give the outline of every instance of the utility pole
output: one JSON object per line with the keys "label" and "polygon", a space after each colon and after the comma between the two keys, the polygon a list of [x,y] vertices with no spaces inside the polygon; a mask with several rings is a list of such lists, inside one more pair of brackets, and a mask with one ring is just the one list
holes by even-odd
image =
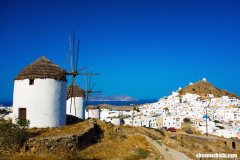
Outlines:
{"label": "utility pole", "polygon": [[208,117],[208,110],[207,110],[210,104],[211,100],[210,98],[209,101],[209,102],[207,106],[206,107],[206,136],[208,136],[208,119],[207,121]]}
{"label": "utility pole", "polygon": [[134,107],[136,106],[132,107],[132,125],[133,127],[134,115],[134,111],[137,109]]}

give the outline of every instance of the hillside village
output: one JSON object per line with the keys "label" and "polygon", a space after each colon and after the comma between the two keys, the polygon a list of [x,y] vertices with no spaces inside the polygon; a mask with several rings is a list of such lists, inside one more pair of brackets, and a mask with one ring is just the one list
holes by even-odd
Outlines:
{"label": "hillside village", "polygon": [[[142,126],[152,128],[156,128],[160,129],[164,127],[168,128],[173,127],[177,129],[184,128],[185,124],[184,119],[190,119],[190,126],[194,129],[201,132],[203,134],[205,134],[207,129],[208,134],[214,135],[227,138],[234,137],[240,138],[240,100],[233,94],[216,88],[204,79],[203,80],[195,83],[196,84],[191,83],[186,87],[174,92],[170,95],[166,97],[159,99],[159,101],[154,103],[141,105],[134,109],[134,107],[116,108],[107,105],[97,106],[88,107],[86,111],[86,118],[95,118],[112,123],[118,125],[122,124],[134,126]],[[199,88],[200,85],[200,90],[205,87],[205,93],[199,95],[195,94],[198,90],[194,88]],[[187,93],[186,90],[189,90],[191,87],[194,93]],[[215,97],[215,91],[217,91],[217,97]],[[210,88],[211,93],[207,92]]]}

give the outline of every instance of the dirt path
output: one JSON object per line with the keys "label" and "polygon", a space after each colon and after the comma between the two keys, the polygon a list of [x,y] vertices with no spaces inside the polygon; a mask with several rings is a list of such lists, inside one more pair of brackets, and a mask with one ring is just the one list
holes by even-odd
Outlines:
{"label": "dirt path", "polygon": [[158,141],[154,140],[149,137],[145,135],[140,134],[138,135],[144,136],[149,143],[153,146],[163,155],[164,159],[169,160],[192,160],[184,154],[171,148],[169,148],[164,145]]}

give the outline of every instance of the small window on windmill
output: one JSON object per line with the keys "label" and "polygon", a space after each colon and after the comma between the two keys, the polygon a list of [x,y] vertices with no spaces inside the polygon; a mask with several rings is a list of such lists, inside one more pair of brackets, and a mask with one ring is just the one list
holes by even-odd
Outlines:
{"label": "small window on windmill", "polygon": [[29,85],[34,85],[34,79],[29,79]]}

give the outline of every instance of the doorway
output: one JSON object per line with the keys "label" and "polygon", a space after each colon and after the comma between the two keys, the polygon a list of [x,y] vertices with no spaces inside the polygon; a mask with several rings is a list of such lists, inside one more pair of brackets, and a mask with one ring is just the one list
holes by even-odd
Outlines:
{"label": "doorway", "polygon": [[19,120],[26,120],[26,111],[27,113],[26,108],[19,108],[19,117],[18,115]]}
{"label": "doorway", "polygon": [[235,142],[232,142],[232,148],[235,149],[236,149],[236,145]]}

